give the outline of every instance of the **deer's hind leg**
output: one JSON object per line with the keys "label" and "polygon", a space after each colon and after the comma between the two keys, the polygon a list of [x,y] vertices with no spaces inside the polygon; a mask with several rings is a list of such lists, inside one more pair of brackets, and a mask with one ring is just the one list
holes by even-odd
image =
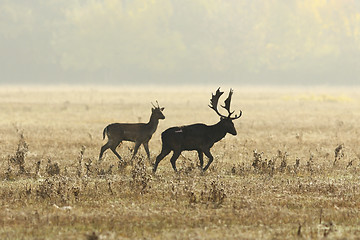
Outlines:
{"label": "deer's hind leg", "polygon": [[120,142],[122,141],[116,141],[118,142],[114,142],[110,147],[110,148],[115,155],[117,156],[120,161],[122,161],[122,158],[121,157],[116,150],[117,146],[122,143]]}
{"label": "deer's hind leg", "polygon": [[179,150],[175,150],[174,149],[173,154],[170,160],[170,161],[175,172],[177,172],[176,164],[176,160],[177,160],[181,153],[181,151]]}
{"label": "deer's hind leg", "polygon": [[202,170],[203,166],[203,162],[204,164],[203,159],[203,151],[201,150],[197,150],[198,155],[200,163],[200,167]]}
{"label": "deer's hind leg", "polygon": [[107,149],[111,147],[111,144],[109,140],[106,144],[101,147],[98,161],[100,162],[102,159],[103,154]]}
{"label": "deer's hind leg", "polygon": [[153,173],[155,173],[157,169],[159,163],[165,156],[169,154],[171,150],[167,148],[163,147],[162,148],[161,153],[157,156],[156,161],[153,167]]}

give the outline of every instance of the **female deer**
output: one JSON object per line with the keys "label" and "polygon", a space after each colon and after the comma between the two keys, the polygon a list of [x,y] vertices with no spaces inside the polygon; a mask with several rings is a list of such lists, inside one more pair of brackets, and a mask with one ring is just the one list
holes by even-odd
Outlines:
{"label": "female deer", "polygon": [[117,153],[116,149],[119,144],[123,141],[128,141],[135,142],[135,146],[131,160],[134,158],[141,144],[143,145],[148,157],[150,162],[150,154],[148,144],[153,134],[156,130],[160,119],[166,119],[162,112],[164,109],[164,107],[160,108],[157,100],[157,107],[153,103],[152,113],[150,119],[148,123],[113,123],[107,126],[103,131],[103,139],[105,139],[105,135],[107,135],[108,141],[105,145],[101,147],[99,158],[100,162],[105,149],[106,151],[109,147],[115,155],[121,160],[121,156]]}

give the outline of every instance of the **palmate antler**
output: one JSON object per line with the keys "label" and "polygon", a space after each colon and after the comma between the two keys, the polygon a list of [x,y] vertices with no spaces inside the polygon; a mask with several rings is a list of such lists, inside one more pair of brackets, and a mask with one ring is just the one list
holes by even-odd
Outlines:
{"label": "palmate antler", "polygon": [[236,111],[232,111],[231,113],[230,108],[231,100],[233,92],[233,91],[234,90],[230,89],[228,97],[224,102],[225,104],[225,106],[220,106],[227,110],[229,115],[228,114],[228,118],[232,119],[233,120],[240,118],[242,114],[242,113],[241,109],[239,115],[235,115],[235,117],[231,117],[231,115]]}
{"label": "palmate antler", "polygon": [[230,108],[231,100],[233,92],[233,91],[234,90],[230,89],[228,97],[224,102],[225,104],[225,106],[220,106],[227,110],[228,114],[228,116],[227,117],[219,113],[217,107],[220,96],[225,92],[221,92],[219,87],[216,92],[214,96],[214,94],[212,94],[212,98],[210,99],[210,103],[209,107],[215,111],[219,116],[223,118],[227,118],[233,120],[240,118],[242,114],[242,112],[240,109],[240,113],[239,115],[235,115],[235,117],[231,117],[231,116],[234,112],[233,110],[231,113]]}
{"label": "palmate antler", "polygon": [[210,99],[210,103],[209,107],[215,111],[220,117],[226,117],[219,113],[219,111],[217,109],[218,101],[220,97],[224,92],[222,92],[220,91],[220,87],[219,87],[216,92],[214,96],[214,94],[212,94],[212,98]]}

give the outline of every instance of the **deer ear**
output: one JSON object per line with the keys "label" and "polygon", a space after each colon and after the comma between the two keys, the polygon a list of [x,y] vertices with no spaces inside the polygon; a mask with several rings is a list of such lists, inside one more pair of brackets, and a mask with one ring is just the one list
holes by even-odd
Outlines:
{"label": "deer ear", "polygon": [[165,108],[163,107],[159,110],[163,111]]}
{"label": "deer ear", "polygon": [[152,108],[152,112],[156,109]]}

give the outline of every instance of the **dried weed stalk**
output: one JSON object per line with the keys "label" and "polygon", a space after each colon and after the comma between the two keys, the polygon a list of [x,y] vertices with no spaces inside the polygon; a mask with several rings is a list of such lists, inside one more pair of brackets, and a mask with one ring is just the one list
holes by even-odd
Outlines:
{"label": "dried weed stalk", "polygon": [[78,163],[77,170],[76,172],[78,177],[81,177],[82,175],[82,163],[84,159],[84,156],[86,148],[87,147],[83,146],[82,147],[80,151],[80,153],[78,157]]}
{"label": "dried weed stalk", "polygon": [[299,169],[300,165],[300,158],[296,157],[296,161],[293,168],[295,173],[297,173]]}
{"label": "dried weed stalk", "polygon": [[[17,129],[17,130],[19,134],[19,140],[16,152],[15,153],[15,154],[8,157],[8,162],[17,166],[18,166],[18,175],[25,174],[27,173],[25,169],[25,158],[28,151],[28,145],[24,137],[23,132]],[[12,172],[11,169],[8,169],[8,171],[7,175],[8,175]],[[9,168],[11,168],[10,165],[9,163]]]}
{"label": "dried weed stalk", "polygon": [[149,184],[152,178],[152,177],[149,173],[146,168],[146,165],[143,157],[136,157],[137,160],[135,164],[133,164],[131,172],[131,176],[130,185],[133,189],[140,191],[140,194],[146,193],[150,186]]}
{"label": "dried weed stalk", "polygon": [[[270,175],[271,177],[275,172],[275,165],[276,161],[279,157],[279,156],[276,156],[269,160],[266,159],[262,159],[263,152],[259,153],[256,151],[258,150],[254,150],[253,153],[253,157],[254,157],[252,165],[257,173],[266,173]],[[280,153],[282,152],[280,151],[279,151]],[[280,156],[281,157],[282,159],[282,156]]]}
{"label": "dried weed stalk", "polygon": [[46,166],[46,172],[48,175],[49,176],[59,175],[60,173],[60,168],[57,162],[53,163],[52,163],[50,158],[49,157],[48,162]]}
{"label": "dried weed stalk", "polygon": [[310,154],[310,156],[308,160],[306,165],[307,171],[311,173],[312,175],[314,172],[314,159],[313,161],[314,155],[312,154]]}
{"label": "dried weed stalk", "polygon": [[286,170],[287,166],[287,156],[288,156],[287,152],[283,152],[280,150],[278,150],[278,153],[277,158],[281,160],[281,161],[279,169],[280,172],[284,172]]}
{"label": "dried weed stalk", "polygon": [[35,178],[39,176],[40,176],[40,169],[41,161],[40,160],[36,162],[35,165],[34,176]]}
{"label": "dried weed stalk", "polygon": [[344,155],[344,144],[341,144],[337,146],[334,151],[335,155],[334,153],[334,160],[333,165],[335,166],[338,161],[343,157],[344,157],[345,153]]}
{"label": "dried weed stalk", "polygon": [[200,197],[201,201],[207,204],[211,204],[213,208],[220,208],[226,198],[225,187],[225,185],[217,180],[211,180],[210,187],[206,184],[203,191],[201,191]]}
{"label": "dried weed stalk", "polygon": [[256,149],[253,152],[253,157],[254,157],[252,165],[254,168],[255,169],[260,169],[262,164],[262,158],[263,152],[259,153],[258,153]]}

